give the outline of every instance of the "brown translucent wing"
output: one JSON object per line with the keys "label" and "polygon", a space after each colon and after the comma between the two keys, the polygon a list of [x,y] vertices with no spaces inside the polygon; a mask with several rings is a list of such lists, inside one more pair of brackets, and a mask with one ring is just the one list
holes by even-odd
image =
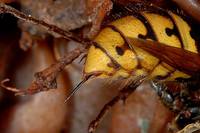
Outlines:
{"label": "brown translucent wing", "polygon": [[148,52],[154,56],[158,58],[162,61],[179,70],[185,73],[192,75],[197,74],[199,71],[200,73],[200,55],[183,49],[181,48],[172,47],[165,44],[159,42],[146,40],[134,38],[127,38],[130,44],[129,45],[134,48],[135,46],[140,48]]}

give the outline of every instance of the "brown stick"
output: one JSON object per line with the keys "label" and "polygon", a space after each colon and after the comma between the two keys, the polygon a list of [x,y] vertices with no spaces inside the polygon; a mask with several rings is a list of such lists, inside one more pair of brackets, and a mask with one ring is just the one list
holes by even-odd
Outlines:
{"label": "brown stick", "polygon": [[30,23],[38,25],[50,31],[52,31],[57,34],[66,39],[72,40],[80,43],[83,44],[80,48],[76,48],[76,49],[70,52],[60,59],[54,64],[42,71],[35,74],[36,80],[32,82],[32,83],[28,89],[24,89],[20,90],[12,87],[9,87],[5,86],[5,82],[7,82],[10,80],[5,80],[1,82],[1,86],[6,89],[9,90],[16,92],[17,95],[23,95],[36,93],[40,91],[44,91],[46,90],[53,89],[57,88],[56,79],[57,75],[65,68],[65,66],[71,63],[83,53],[87,51],[86,50],[88,47],[89,46],[94,43],[94,42],[88,39],[83,38],[79,36],[75,36],[72,32],[66,31],[54,25],[49,24],[41,20],[39,20],[35,18],[30,15],[27,15],[9,6],[2,3],[0,3],[0,13],[9,13],[20,19]]}
{"label": "brown stick", "polygon": [[77,58],[84,52],[86,51],[84,47],[79,47],[68,53],[57,61],[56,63],[51,65],[51,66],[47,68],[42,71],[35,74],[36,79],[32,83],[28,89],[18,89],[13,87],[9,87],[5,85],[5,81],[6,82],[10,81],[7,79],[2,81],[1,84],[2,87],[8,90],[15,92],[16,95],[22,95],[33,94],[42,91],[46,91],[50,89],[54,89],[57,88],[56,78],[61,71],[65,68],[65,66],[71,63]]}
{"label": "brown stick", "polygon": [[38,25],[44,28],[57,34],[66,39],[75,41],[85,45],[89,45],[93,42],[89,40],[81,37],[79,36],[74,35],[73,33],[62,29],[54,25],[49,24],[42,20],[39,20],[35,18],[30,15],[27,15],[3,3],[0,3],[0,13],[9,13],[20,19],[30,23]]}
{"label": "brown stick", "polygon": [[65,66],[71,63],[77,58],[84,52],[86,52],[86,49],[84,47],[80,47],[78,48],[77,48],[68,53],[64,56],[59,59],[57,63],[53,64],[49,67],[42,71],[35,74],[36,79],[37,83],[42,84],[46,87],[49,88],[56,88],[56,86],[52,84],[49,83],[53,83],[54,79],[55,81],[57,76],[65,67]]}
{"label": "brown stick", "polygon": [[115,104],[121,100],[125,101],[128,97],[129,96],[133,93],[138,86],[142,84],[145,79],[145,77],[143,76],[138,77],[136,80],[135,80],[130,83],[129,84],[129,85],[122,89],[119,93],[119,94],[106,104],[104,106],[96,118],[96,119],[91,122],[89,126],[88,131],[90,133],[94,133],[96,130],[98,126],[103,118]]}

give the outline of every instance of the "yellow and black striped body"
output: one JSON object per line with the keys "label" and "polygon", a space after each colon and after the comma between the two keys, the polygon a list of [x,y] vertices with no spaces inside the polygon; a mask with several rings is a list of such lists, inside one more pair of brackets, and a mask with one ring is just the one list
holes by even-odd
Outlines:
{"label": "yellow and black striped body", "polygon": [[[110,24],[100,31],[95,40],[99,46],[91,46],[89,50],[85,65],[84,72],[86,75],[99,74],[99,77],[107,77],[111,76],[120,77],[128,77],[131,75],[135,76],[142,75],[149,75],[150,78],[161,77],[167,80],[173,80],[177,78],[189,78],[190,76],[180,71],[161,61],[147,52],[134,46],[134,50],[129,47],[127,42],[126,37],[135,38],[139,38],[151,40],[155,40],[171,46],[180,48],[196,53],[198,53],[195,43],[195,40],[191,37],[190,32],[190,26],[179,16],[171,12],[167,12],[167,15],[162,15],[155,13],[144,11],[140,13],[140,17],[136,17],[132,15],[125,16],[110,23]],[[113,64],[118,64],[120,67],[113,66]]]}

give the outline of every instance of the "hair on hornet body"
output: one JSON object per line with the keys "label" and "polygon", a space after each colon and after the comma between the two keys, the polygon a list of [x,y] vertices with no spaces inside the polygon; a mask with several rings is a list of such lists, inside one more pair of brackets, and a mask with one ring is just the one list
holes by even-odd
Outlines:
{"label": "hair on hornet body", "polygon": [[[145,81],[150,81],[150,83],[162,101],[168,108],[177,113],[176,122],[178,126],[182,128],[188,124],[195,122],[200,119],[200,108],[197,106],[200,104],[200,100],[192,100],[192,94],[199,90],[198,82],[200,69],[200,58],[197,47],[197,42],[191,35],[191,27],[182,16],[171,11],[162,9],[153,5],[146,5],[142,3],[124,7],[121,14],[116,16],[112,21],[104,23],[104,25],[97,36],[92,40],[78,36],[71,32],[63,30],[58,27],[37,19],[29,15],[27,15],[11,7],[1,3],[0,8],[0,13],[9,13],[24,21],[36,24],[67,39],[80,43],[80,47],[77,48],[68,53],[54,64],[42,71],[35,74],[35,79],[28,89],[18,89],[6,86],[4,83],[10,81],[7,79],[1,82],[1,86],[16,93],[18,95],[34,94],[35,93],[52,89],[57,87],[56,80],[57,75],[69,64],[83,53],[87,52],[87,56],[84,68],[83,79],[66,99],[66,101],[80,88],[81,84],[94,77],[105,78],[113,77],[116,78],[122,78],[130,80],[114,99],[104,106],[104,107],[98,116],[90,125],[88,131],[91,133],[95,131],[103,117],[114,104],[120,100],[124,100],[139,86]],[[182,85],[182,89],[177,92],[170,91],[170,89],[164,84],[168,82],[176,82]],[[180,102],[182,106],[177,106],[173,103]],[[191,117],[186,117],[186,112],[189,112]],[[194,90],[193,86],[198,86]],[[186,93],[188,95],[182,95]]]}

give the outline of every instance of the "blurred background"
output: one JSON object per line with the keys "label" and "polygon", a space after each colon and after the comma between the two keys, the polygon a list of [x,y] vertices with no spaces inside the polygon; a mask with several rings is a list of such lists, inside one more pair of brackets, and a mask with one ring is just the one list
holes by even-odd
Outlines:
{"label": "blurred background", "polygon": [[[82,56],[73,63],[67,66],[65,71],[61,73],[57,80],[58,82],[58,88],[53,90],[32,95],[22,96],[14,96],[14,93],[8,91],[1,88],[0,91],[0,132],[3,133],[87,133],[89,123],[96,117],[104,105],[115,96],[117,95],[121,81],[113,81],[105,79],[93,79],[84,84],[78,92],[65,104],[64,100],[71,90],[74,87],[82,80],[84,60],[80,62]],[[34,73],[40,71],[49,66],[67,52],[78,46],[75,42],[70,42],[55,35],[50,34],[46,31],[36,25],[25,23],[8,14],[0,14],[0,80],[7,78],[11,78],[10,86],[15,86],[18,88],[28,88],[31,82],[34,78]],[[112,2],[109,0],[24,0],[0,0],[0,2],[6,3],[26,13],[62,28],[66,30],[75,30],[87,37],[92,38],[98,33],[101,23],[106,13],[112,9]],[[163,133],[167,132],[168,123],[172,120],[173,114],[160,102],[159,98],[149,84],[144,84],[135,91],[127,100],[125,104],[122,102],[117,103],[106,116],[100,124],[97,133]],[[169,1],[161,0],[152,0],[153,3],[161,7],[168,6]],[[128,2],[141,0],[118,0],[117,2],[124,4]]]}

